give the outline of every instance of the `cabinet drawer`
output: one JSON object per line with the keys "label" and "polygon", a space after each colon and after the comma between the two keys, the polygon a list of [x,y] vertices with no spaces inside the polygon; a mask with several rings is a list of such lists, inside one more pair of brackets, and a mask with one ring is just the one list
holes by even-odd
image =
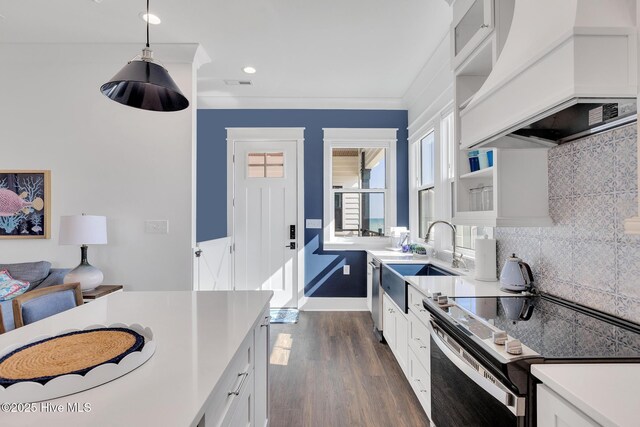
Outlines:
{"label": "cabinet drawer", "polygon": [[412,286],[412,285],[408,285],[408,302],[409,308],[417,312],[421,310],[425,310],[422,301],[426,296]]}
{"label": "cabinet drawer", "polygon": [[411,348],[422,362],[429,373],[430,371],[430,334],[428,328],[418,318],[414,312],[410,311],[409,315],[408,334],[409,347]]}
{"label": "cabinet drawer", "polygon": [[229,415],[234,413],[236,407],[239,401],[239,397],[249,384],[249,379],[253,380],[252,372],[253,368],[253,330],[247,336],[222,376],[212,394],[211,400],[206,411],[205,422],[207,427],[216,427],[222,425],[223,420],[229,420]]}
{"label": "cabinet drawer", "polygon": [[429,374],[414,351],[410,348],[408,353],[408,372],[411,385],[413,389],[428,417],[431,419],[431,380]]}

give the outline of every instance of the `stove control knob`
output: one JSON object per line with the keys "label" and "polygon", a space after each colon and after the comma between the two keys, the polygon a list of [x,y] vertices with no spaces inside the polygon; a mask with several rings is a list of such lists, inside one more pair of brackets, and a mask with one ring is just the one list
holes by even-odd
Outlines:
{"label": "stove control knob", "polygon": [[522,345],[519,339],[512,339],[512,340],[508,340],[506,343],[506,352],[513,355],[518,355],[522,354]]}
{"label": "stove control knob", "polygon": [[434,301],[438,301],[438,299],[441,294],[441,292],[436,292],[432,293],[432,298]]}
{"label": "stove control knob", "polygon": [[443,305],[448,304],[448,297],[445,295],[440,295],[439,297],[438,295],[437,301],[439,305]]}
{"label": "stove control knob", "polygon": [[505,345],[505,344],[507,340],[507,333],[504,331],[494,331],[493,334],[493,342],[498,345]]}

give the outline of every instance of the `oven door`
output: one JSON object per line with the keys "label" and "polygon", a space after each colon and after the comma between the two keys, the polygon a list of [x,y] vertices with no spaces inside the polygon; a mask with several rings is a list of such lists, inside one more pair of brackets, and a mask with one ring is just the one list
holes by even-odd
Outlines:
{"label": "oven door", "polygon": [[430,330],[431,334],[431,399],[433,423],[438,427],[478,426],[477,427],[524,426],[525,399],[514,394],[501,383],[470,354],[436,324],[431,320]]}

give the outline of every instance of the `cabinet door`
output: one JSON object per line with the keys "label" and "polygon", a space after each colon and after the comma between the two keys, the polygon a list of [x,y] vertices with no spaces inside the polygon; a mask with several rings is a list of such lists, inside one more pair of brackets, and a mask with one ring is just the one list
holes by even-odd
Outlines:
{"label": "cabinet door", "polygon": [[402,312],[395,308],[396,334],[396,356],[400,365],[405,373],[407,373],[408,345],[408,323],[407,319]]}
{"label": "cabinet door", "polygon": [[229,420],[224,420],[222,424],[223,427],[251,427],[255,426],[254,419],[254,376],[250,373],[240,394],[236,397],[238,401],[234,410]]}
{"label": "cabinet door", "polygon": [[390,301],[389,297],[385,294],[383,298],[383,335],[388,344],[391,349],[395,352],[396,344],[396,331],[395,318],[392,306],[394,305]]}
{"label": "cabinet door", "polygon": [[410,380],[411,384],[429,419],[432,417],[431,410],[431,381],[430,376],[422,361],[410,347],[408,354],[408,377]]}
{"label": "cabinet door", "polygon": [[255,329],[254,334],[255,343],[254,344],[254,370],[255,392],[254,396],[255,414],[255,427],[263,427],[267,425],[269,416],[269,389],[268,372],[270,348],[270,341],[269,337],[270,331],[270,316],[268,310],[263,313],[262,320]]}
{"label": "cabinet door", "polygon": [[537,423],[538,427],[564,427],[568,426],[595,427],[599,424],[543,384],[537,386]]}

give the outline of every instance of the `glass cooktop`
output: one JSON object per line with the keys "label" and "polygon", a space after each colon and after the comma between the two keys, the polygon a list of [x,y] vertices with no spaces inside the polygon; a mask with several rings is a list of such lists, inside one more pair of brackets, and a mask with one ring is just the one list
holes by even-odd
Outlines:
{"label": "glass cooktop", "polygon": [[577,358],[596,359],[619,358],[640,358],[640,327],[623,321],[618,322],[571,305],[567,305],[548,297],[519,295],[511,297],[453,297],[448,300],[455,303],[441,309],[461,327],[482,340],[489,339],[496,328],[507,332],[509,336],[518,339],[525,345],[546,359],[570,359]]}

